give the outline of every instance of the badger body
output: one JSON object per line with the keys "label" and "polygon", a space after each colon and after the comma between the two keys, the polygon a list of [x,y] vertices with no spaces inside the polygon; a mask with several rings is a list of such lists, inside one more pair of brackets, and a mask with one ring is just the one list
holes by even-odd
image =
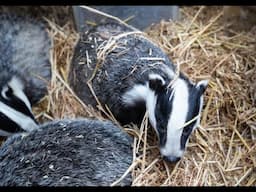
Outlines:
{"label": "badger body", "polygon": [[[132,148],[131,150],[132,139],[128,135],[115,125],[108,121],[104,121],[85,119],[67,120],[56,120],[52,122],[41,125],[37,130],[25,134],[16,134],[8,138],[0,149],[0,186],[92,186],[109,186],[123,175],[132,163]],[[117,185],[131,185],[131,175],[130,173]]]}
{"label": "badger body", "polygon": [[[114,115],[122,124],[126,124],[130,122],[140,123],[146,110],[145,102],[142,98],[132,99],[127,98],[127,102],[135,103],[132,105],[128,105],[123,100],[122,96],[135,85],[143,85],[148,79],[148,75],[151,73],[155,73],[161,75],[169,82],[173,77],[175,69],[167,57],[163,52],[144,37],[139,35],[129,35],[124,38],[121,38],[116,44],[117,48],[107,55],[104,61],[98,65],[100,65],[94,78],[92,81],[93,90],[103,106],[106,104],[110,108]],[[132,31],[127,27],[113,23],[104,25],[100,25],[96,28],[91,30],[87,35],[83,35],[76,46],[70,68],[69,75],[69,81],[71,86],[78,95],[85,103],[90,104],[96,107],[97,104],[95,99],[86,85],[88,80],[90,79],[98,61],[97,58],[97,50],[100,44],[103,44],[112,37]],[[90,62],[87,66],[87,61],[85,57],[86,52],[88,52]],[[160,58],[160,60],[147,60],[145,57]],[[149,56],[150,51],[152,51],[152,55]],[[78,64],[82,62],[85,64]]]}
{"label": "badger body", "polygon": [[[51,77],[50,53],[49,53],[51,46],[51,41],[47,34],[46,27],[41,21],[24,16],[17,16],[11,13],[0,13],[0,55],[1,53],[0,62],[0,111],[0,120],[1,124],[0,131],[0,135],[6,136],[19,131],[30,131],[37,127],[37,126],[31,111],[31,106],[39,101],[47,92],[47,84]],[[31,127],[26,130],[25,127]]]}
{"label": "badger body", "polygon": [[[123,125],[132,122],[139,124],[141,122],[146,110],[148,111],[149,119],[159,138],[160,150],[162,155],[169,161],[176,161],[183,155],[188,138],[191,133],[199,122],[199,118],[203,103],[203,93],[207,85],[206,79],[195,84],[186,77],[181,72],[176,80],[176,68],[169,59],[167,55],[156,45],[138,31],[134,31],[128,27],[114,23],[108,23],[106,24],[101,24],[82,34],[75,50],[69,73],[69,82],[72,88],[79,97],[86,103],[96,106],[95,99],[87,83],[90,83],[94,93],[103,106],[107,105],[113,114]],[[183,128],[182,125],[198,116],[193,122]],[[172,83],[169,87],[170,81]]]}

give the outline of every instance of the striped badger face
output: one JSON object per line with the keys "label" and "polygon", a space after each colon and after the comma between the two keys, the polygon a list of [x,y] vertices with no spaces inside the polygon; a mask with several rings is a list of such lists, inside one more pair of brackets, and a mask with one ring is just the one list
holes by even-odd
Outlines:
{"label": "striped badger face", "polygon": [[31,131],[37,128],[38,126],[33,116],[30,103],[27,97],[24,93],[24,87],[21,81],[18,77],[14,76],[6,83],[4,84],[0,87],[0,136],[9,136],[14,133],[18,132],[27,131]]}
{"label": "striped badger face", "polygon": [[166,161],[176,162],[182,157],[185,150],[188,139],[194,129],[196,128],[200,121],[200,115],[203,104],[203,94],[209,81],[205,80],[201,81],[196,84],[191,83],[189,80],[182,76],[175,80],[171,87],[168,87],[168,83],[159,74],[150,74],[148,82],[144,85],[138,84],[124,94],[123,101],[130,106],[135,104],[138,100],[144,100],[146,104],[146,109],[148,110],[150,122],[158,135],[161,154]]}
{"label": "striped badger face", "polygon": [[164,159],[168,161],[175,162],[179,160],[182,157],[185,150],[188,139],[194,129],[196,128],[200,121],[200,114],[202,109],[203,103],[203,94],[207,86],[208,82],[207,80],[200,81],[196,84],[191,83],[189,80],[184,77],[180,77],[176,80],[174,82],[170,88],[167,87],[168,85],[160,75],[152,74],[149,77],[148,91],[147,108],[149,111],[149,118],[152,125],[155,129],[158,135],[159,139],[160,151]]}

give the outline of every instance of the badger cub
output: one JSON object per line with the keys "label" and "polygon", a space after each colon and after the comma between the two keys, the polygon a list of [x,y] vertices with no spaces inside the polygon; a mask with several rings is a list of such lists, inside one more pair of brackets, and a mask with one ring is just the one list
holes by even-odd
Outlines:
{"label": "badger cub", "polygon": [[51,77],[51,67],[49,59],[50,58],[49,53],[51,46],[51,41],[47,34],[46,27],[41,21],[24,16],[19,16],[9,13],[1,13],[0,16],[0,66],[0,136],[8,136],[14,133],[22,131],[30,131],[38,127],[33,115],[32,114],[31,106],[40,100],[47,92],[47,81],[49,81]]}
{"label": "badger cub", "polygon": [[[79,97],[86,103],[96,106],[96,102],[87,84],[88,80],[90,82],[94,92],[103,106],[107,105],[115,117],[123,124],[141,122],[146,110],[149,112],[149,119],[158,136],[159,140],[160,151],[163,157],[168,161],[174,162],[179,160],[184,153],[189,136],[199,123],[200,115],[203,104],[203,94],[208,84],[208,80],[203,80],[196,83],[192,82],[181,73],[176,79],[176,68],[162,50],[142,34],[127,27],[120,24],[107,23],[98,25],[87,32],[81,34],[79,42],[76,46],[74,55],[70,66],[69,77],[69,81],[72,88]],[[174,80],[170,86],[168,85]]]}
{"label": "badger cub", "polygon": [[[126,171],[132,163],[132,149],[131,147],[132,141],[131,137],[109,121],[104,121],[84,119],[66,120],[56,120],[42,125],[37,129],[31,132],[25,134],[16,134],[8,138],[0,149],[0,186],[108,186],[119,179]],[[116,185],[131,185],[132,178],[130,172]]]}

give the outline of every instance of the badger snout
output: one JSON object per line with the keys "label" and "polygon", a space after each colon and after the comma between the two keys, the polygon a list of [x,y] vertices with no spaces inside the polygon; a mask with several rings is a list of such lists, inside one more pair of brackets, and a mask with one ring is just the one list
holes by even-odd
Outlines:
{"label": "badger snout", "polygon": [[161,151],[161,155],[164,161],[171,162],[171,163],[175,163],[177,162],[182,158],[183,154],[184,151],[180,150],[176,152],[172,153],[163,153],[164,150],[159,150]]}
{"label": "badger snout", "polygon": [[166,161],[174,163],[179,161],[181,158],[182,157],[170,156],[163,156],[163,159]]}
{"label": "badger snout", "polygon": [[171,143],[173,144],[166,145],[163,147],[160,146],[160,153],[163,159],[164,160],[168,162],[173,162],[173,163],[178,161],[183,157],[184,151],[185,150],[180,149],[179,145],[175,145],[175,143]]}

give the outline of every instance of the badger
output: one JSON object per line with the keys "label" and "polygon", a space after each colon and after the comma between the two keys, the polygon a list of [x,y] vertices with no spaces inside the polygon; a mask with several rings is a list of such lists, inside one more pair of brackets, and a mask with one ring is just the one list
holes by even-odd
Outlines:
{"label": "badger", "polygon": [[24,16],[20,16],[10,13],[1,13],[0,18],[0,68],[0,136],[9,136],[16,132],[27,131],[32,131],[38,127],[37,123],[32,113],[31,106],[39,101],[47,92],[47,83],[51,77],[50,55],[51,41],[46,30],[46,25],[41,21]]}
{"label": "badger", "polygon": [[74,91],[82,101],[95,107],[100,104],[108,107],[114,116],[122,125],[130,123],[140,124],[147,110],[150,123],[157,134],[159,142],[160,153],[166,161],[176,162],[183,156],[189,137],[200,121],[200,115],[203,105],[203,96],[209,80],[202,80],[196,83],[193,82],[181,72],[177,74],[177,67],[173,64],[165,53],[153,42],[140,32],[118,23],[101,23],[85,32],[80,34],[80,38],[76,46],[69,70],[69,84]]}
{"label": "badger", "polygon": [[5,141],[0,149],[0,186],[109,186],[115,182],[118,186],[131,185],[132,180],[130,172],[126,173],[132,162],[132,138],[118,127],[110,121],[103,121],[83,118],[79,118],[74,120],[69,119],[57,120],[43,124],[36,130],[26,133],[18,133],[10,137]]}

